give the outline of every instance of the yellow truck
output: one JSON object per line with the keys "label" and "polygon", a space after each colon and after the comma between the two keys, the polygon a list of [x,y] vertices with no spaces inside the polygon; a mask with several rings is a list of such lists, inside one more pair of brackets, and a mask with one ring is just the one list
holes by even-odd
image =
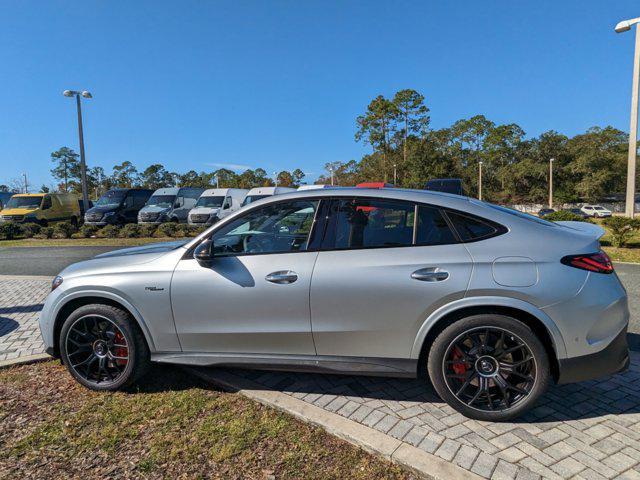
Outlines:
{"label": "yellow truck", "polygon": [[81,216],[78,198],[75,194],[65,193],[36,193],[34,194],[14,194],[4,207],[0,212],[0,218],[3,222],[36,223],[45,226],[51,223],[63,221],[70,221],[72,224],[77,225]]}

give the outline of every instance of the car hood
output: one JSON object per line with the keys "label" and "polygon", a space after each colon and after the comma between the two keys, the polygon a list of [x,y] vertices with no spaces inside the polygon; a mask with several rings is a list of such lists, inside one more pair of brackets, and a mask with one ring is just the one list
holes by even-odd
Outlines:
{"label": "car hood", "polygon": [[216,207],[215,208],[207,207],[197,207],[199,208],[194,208],[190,210],[189,214],[215,214],[219,212],[220,208]]}
{"label": "car hood", "polygon": [[109,212],[114,211],[118,209],[118,206],[94,206],[86,211],[87,214],[93,214],[98,213],[103,214]]}
{"label": "car hood", "polygon": [[178,241],[166,242],[147,245],[139,247],[125,248],[101,254],[91,259],[72,264],[63,270],[60,275],[64,277],[69,277],[98,274],[107,273],[114,273],[126,271],[133,266],[151,262],[161,257],[169,252],[181,247],[189,241],[184,239]]}
{"label": "car hood", "polygon": [[171,209],[170,207],[150,206],[144,206],[140,211],[140,213],[158,213],[167,212]]}

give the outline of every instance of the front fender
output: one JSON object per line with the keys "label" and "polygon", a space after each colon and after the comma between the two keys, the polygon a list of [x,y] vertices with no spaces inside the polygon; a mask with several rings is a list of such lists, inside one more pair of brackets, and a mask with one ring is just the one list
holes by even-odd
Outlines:
{"label": "front fender", "polygon": [[457,300],[447,304],[434,311],[423,323],[417,333],[411,352],[411,359],[419,359],[423,344],[430,330],[442,319],[453,312],[466,308],[472,307],[493,306],[512,308],[521,310],[532,315],[542,322],[552,338],[554,350],[558,359],[566,358],[567,354],[564,340],[558,328],[551,318],[541,310],[535,306],[523,300],[508,297],[490,296],[482,296],[478,297],[468,297]]}

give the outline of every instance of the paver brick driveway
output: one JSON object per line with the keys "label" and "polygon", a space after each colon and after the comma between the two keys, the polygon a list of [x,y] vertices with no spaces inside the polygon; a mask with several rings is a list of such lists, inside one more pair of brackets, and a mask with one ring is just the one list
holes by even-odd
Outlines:
{"label": "paver brick driveway", "polygon": [[[640,353],[633,352],[631,369],[625,373],[599,381],[592,381],[552,388],[533,411],[514,423],[487,423],[467,419],[439,400],[425,383],[415,380],[252,371],[235,369],[228,371],[257,383],[261,388],[277,390],[368,426],[441,457],[483,477],[500,479],[527,478],[640,478]],[[12,359],[43,352],[37,324],[38,313],[49,290],[49,280],[0,277],[0,360]]]}

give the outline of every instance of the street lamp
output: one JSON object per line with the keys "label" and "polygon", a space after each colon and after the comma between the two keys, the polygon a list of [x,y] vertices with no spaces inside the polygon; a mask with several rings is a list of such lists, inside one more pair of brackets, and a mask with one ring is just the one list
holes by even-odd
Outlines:
{"label": "street lamp", "polygon": [[549,197],[548,204],[549,208],[553,208],[553,163],[555,159],[550,157],[549,162]]}
{"label": "street lamp", "polygon": [[334,183],[334,171],[333,167],[329,167],[330,174],[331,178],[331,184],[333,187]]}
{"label": "street lamp", "polygon": [[86,211],[89,207],[89,200],[87,184],[86,167],[84,146],[83,131],[81,106],[81,102],[80,98],[81,96],[87,99],[91,99],[92,97],[91,93],[85,90],[81,92],[70,90],[65,90],[62,94],[66,97],[75,97],[77,106],[78,127],[80,151],[81,163],[81,183],[83,204]]}
{"label": "street lamp", "polygon": [[483,162],[479,160],[478,165],[479,163],[478,180],[478,199],[482,201],[482,170]]}
{"label": "street lamp", "polygon": [[397,166],[394,162],[393,166],[394,182],[394,187],[397,183]]}
{"label": "street lamp", "polygon": [[[628,159],[625,215],[630,218],[634,218],[635,196],[635,185],[636,167],[637,145],[638,107],[638,85],[640,73],[640,29],[636,26],[636,31],[633,74],[631,110]],[[636,25],[640,22],[640,17],[632,19],[625,20],[618,23],[615,28],[616,33],[621,33],[630,30],[633,25]]]}

